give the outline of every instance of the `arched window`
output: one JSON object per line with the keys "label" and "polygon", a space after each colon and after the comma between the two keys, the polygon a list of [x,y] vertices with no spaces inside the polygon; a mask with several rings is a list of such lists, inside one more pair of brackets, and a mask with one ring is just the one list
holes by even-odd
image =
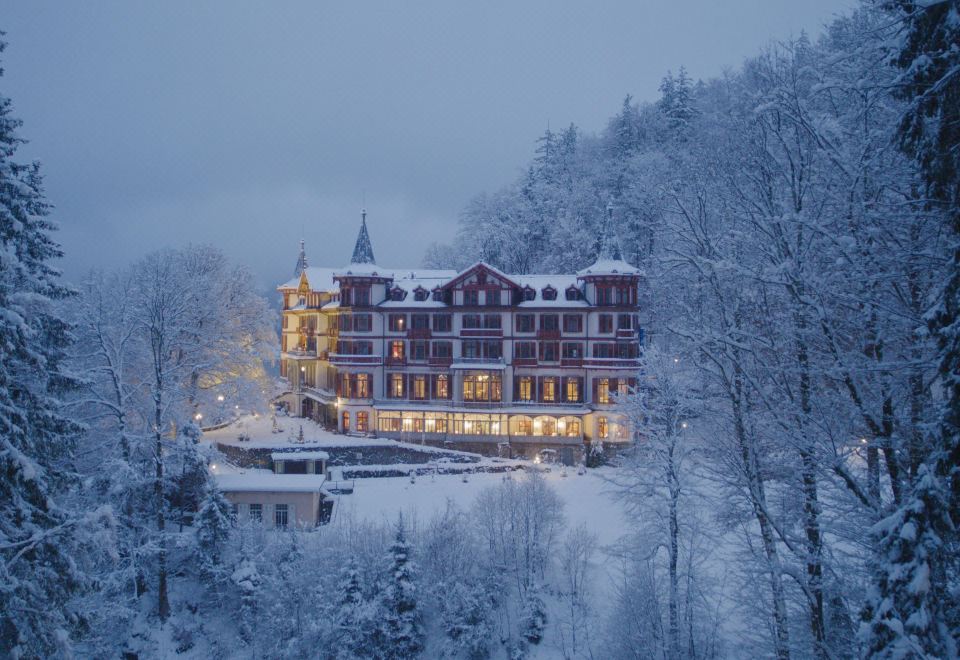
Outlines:
{"label": "arched window", "polygon": [[358,411],[356,415],[356,431],[359,433],[366,433],[369,429],[369,413],[366,411]]}
{"label": "arched window", "polygon": [[350,414],[347,410],[342,413],[342,427],[343,433],[348,433],[350,430]]}
{"label": "arched window", "polygon": [[526,301],[531,301],[535,300],[536,292],[533,288],[528,285],[524,287],[523,292],[523,299]]}
{"label": "arched window", "polygon": [[543,300],[556,300],[557,294],[557,290],[549,285],[541,291]]}
{"label": "arched window", "polygon": [[555,436],[557,433],[557,421],[554,417],[548,416],[539,416],[534,419],[533,426],[533,434],[541,436]]}

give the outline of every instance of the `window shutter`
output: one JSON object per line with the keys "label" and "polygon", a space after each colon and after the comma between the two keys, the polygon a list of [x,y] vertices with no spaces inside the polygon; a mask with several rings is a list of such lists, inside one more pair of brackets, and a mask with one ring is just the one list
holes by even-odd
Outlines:
{"label": "window shutter", "polygon": [[598,379],[593,377],[592,382],[592,396],[591,401],[595,403],[598,401]]}

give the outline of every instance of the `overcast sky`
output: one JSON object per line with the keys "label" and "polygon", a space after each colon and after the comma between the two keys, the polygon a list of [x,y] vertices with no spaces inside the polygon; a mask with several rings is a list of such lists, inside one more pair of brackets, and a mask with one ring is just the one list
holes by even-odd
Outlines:
{"label": "overcast sky", "polygon": [[852,0],[643,0],[608,2],[487,1],[483,2],[273,2],[7,2],[0,16],[8,44],[0,90],[11,97],[29,143],[20,157],[41,159],[67,257],[61,265],[72,279],[95,265],[116,267],[158,246],[210,241],[250,267],[264,287],[290,277],[302,232],[312,265],[340,265],[349,260],[364,192],[372,241],[380,265],[417,266],[429,241],[451,239],[459,212],[473,195],[502,187],[520,172],[548,121],[554,129],[573,122],[589,133],[599,130],[629,92],[638,100],[655,100],[663,73],[684,64],[693,78],[709,78],[737,65],[771,41],[807,32],[815,36],[835,14],[853,5]]}

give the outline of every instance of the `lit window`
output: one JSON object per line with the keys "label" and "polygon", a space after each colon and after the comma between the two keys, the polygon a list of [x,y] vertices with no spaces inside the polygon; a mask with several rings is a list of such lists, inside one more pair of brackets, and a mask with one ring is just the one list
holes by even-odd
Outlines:
{"label": "lit window", "polygon": [[566,382],[566,400],[569,402],[578,402],[580,399],[580,393],[579,378],[568,378]]}
{"label": "lit window", "polygon": [[404,378],[403,374],[398,374],[394,373],[389,375],[389,395],[393,398],[403,398],[404,394]]}
{"label": "lit window", "polygon": [[369,429],[369,413],[365,411],[359,411],[356,415],[356,428],[357,432],[366,433]]}
{"label": "lit window", "polygon": [[542,402],[552,402],[556,401],[556,379],[553,377],[545,377],[542,382]]}
{"label": "lit window", "polygon": [[607,439],[609,434],[608,422],[606,417],[599,417],[597,421],[598,434],[599,438],[603,439]]}
{"label": "lit window", "polygon": [[610,383],[608,378],[600,378],[596,380],[597,398],[597,403],[606,404],[610,403]]}
{"label": "lit window", "polygon": [[342,424],[344,433],[348,433],[350,430],[350,414],[347,410],[342,413]]}
{"label": "lit window", "polygon": [[531,401],[533,397],[532,393],[533,387],[533,379],[529,376],[524,376],[519,378],[518,387],[518,401]]}
{"label": "lit window", "polygon": [[449,377],[444,374],[436,375],[435,386],[435,398],[441,399],[445,399],[449,398]]}

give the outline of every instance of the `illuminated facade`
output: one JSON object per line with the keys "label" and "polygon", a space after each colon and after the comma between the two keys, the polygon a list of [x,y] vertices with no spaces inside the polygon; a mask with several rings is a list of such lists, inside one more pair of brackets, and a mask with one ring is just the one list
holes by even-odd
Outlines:
{"label": "illuminated facade", "polygon": [[634,387],[643,338],[638,297],[642,273],[622,260],[610,240],[604,240],[596,264],[572,275],[507,275],[481,261],[462,271],[413,271],[376,266],[364,217],[351,264],[341,269],[308,267],[302,244],[296,277],[277,288],[283,297],[281,374],[291,386],[285,397],[294,413],[334,425],[340,430],[505,455],[531,455],[543,449],[554,449],[566,463],[580,460],[585,445],[595,438],[610,443],[627,441],[629,433],[614,409],[616,398]]}

